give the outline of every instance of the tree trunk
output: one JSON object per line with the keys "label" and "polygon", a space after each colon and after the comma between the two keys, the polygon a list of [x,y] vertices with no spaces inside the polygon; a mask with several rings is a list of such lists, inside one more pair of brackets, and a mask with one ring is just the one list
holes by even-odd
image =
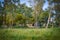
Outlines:
{"label": "tree trunk", "polygon": [[49,15],[47,23],[46,28],[48,28],[50,22],[50,18],[51,14],[50,12]]}
{"label": "tree trunk", "polygon": [[37,16],[38,13],[39,12],[35,11],[35,22],[34,26],[37,27],[38,26],[38,22],[37,18],[38,14]]}

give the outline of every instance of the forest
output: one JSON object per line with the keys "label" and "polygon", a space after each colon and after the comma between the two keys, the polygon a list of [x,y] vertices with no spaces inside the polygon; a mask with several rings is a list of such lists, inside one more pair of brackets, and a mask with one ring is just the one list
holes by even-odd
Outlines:
{"label": "forest", "polygon": [[21,4],[20,1],[21,0],[15,0],[17,1],[13,0],[4,0],[2,3],[0,0],[0,26],[4,28],[5,26],[6,28],[9,27],[19,26],[22,27],[20,26],[27,27],[29,26],[29,28],[31,24],[32,27],[37,27],[41,28],[39,27],[46,28],[55,27],[59,27],[60,25],[60,21],[59,23],[60,17],[59,18],[60,14],[59,12],[60,12],[59,8],[60,10],[60,5],[59,4],[60,2],[58,1],[53,0],[51,1],[48,0],[48,6],[49,4],[48,9],[47,7],[44,11],[42,8],[45,2],[45,0],[41,0],[43,1],[39,0],[38,1],[36,0],[30,0],[26,1],[29,3],[29,6],[26,5],[26,3]]}
{"label": "forest", "polygon": [[[0,0],[0,40],[60,40],[60,35],[58,35],[60,32],[59,33],[60,27],[60,0]],[[46,8],[47,6],[47,8],[44,9],[44,4]],[[47,3],[47,4],[44,3],[48,2]]]}

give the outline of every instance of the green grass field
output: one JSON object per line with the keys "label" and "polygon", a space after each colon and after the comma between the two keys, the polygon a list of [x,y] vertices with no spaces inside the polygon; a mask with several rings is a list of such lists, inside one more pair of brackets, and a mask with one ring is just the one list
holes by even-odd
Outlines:
{"label": "green grass field", "polygon": [[0,29],[0,40],[60,40],[60,28],[49,28],[47,29]]}

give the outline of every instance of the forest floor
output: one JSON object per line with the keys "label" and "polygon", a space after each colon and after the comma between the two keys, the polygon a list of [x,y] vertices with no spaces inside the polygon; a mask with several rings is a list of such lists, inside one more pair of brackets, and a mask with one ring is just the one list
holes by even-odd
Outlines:
{"label": "forest floor", "polygon": [[36,29],[20,29],[22,28],[18,29],[13,29],[7,28],[9,29],[0,29],[0,40],[60,40],[60,28],[52,28],[44,29],[46,28]]}

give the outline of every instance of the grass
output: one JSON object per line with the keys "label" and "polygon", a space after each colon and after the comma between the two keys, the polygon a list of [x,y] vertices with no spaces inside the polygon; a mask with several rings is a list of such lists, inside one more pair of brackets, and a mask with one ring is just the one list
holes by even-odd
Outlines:
{"label": "grass", "polygon": [[60,40],[60,28],[49,28],[47,29],[0,29],[0,40]]}

